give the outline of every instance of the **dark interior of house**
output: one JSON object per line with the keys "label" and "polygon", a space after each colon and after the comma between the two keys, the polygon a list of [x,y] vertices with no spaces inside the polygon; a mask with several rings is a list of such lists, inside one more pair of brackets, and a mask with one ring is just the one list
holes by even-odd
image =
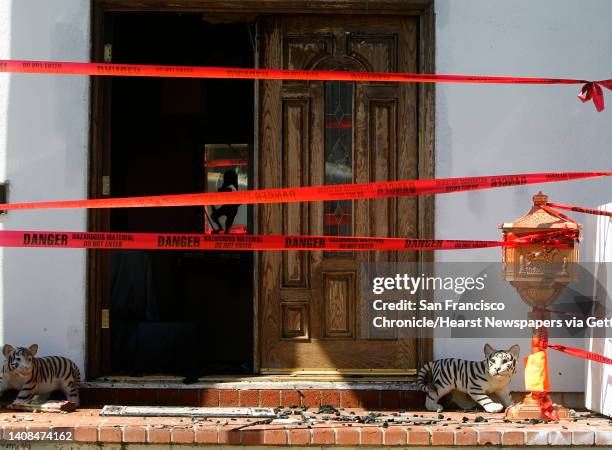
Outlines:
{"label": "dark interior of house", "polygon": [[[113,374],[139,375],[164,374],[184,376],[188,380],[211,374],[251,373],[253,357],[253,252],[233,252],[168,250],[164,251],[114,251],[110,259],[110,296],[111,366]],[[205,192],[212,176],[206,172],[205,147],[212,144],[229,144],[229,151],[237,144],[247,144],[251,152],[244,164],[251,173],[254,130],[254,81],[244,80],[114,77],[112,81],[111,116],[111,196],[118,197]],[[112,61],[118,63],[254,67],[254,25],[247,23],[230,23],[217,19],[212,23],[199,14],[117,13],[112,15]],[[203,207],[112,209],[110,231],[123,232],[203,233],[209,221]],[[245,188],[253,186],[251,177],[244,178]],[[249,220],[243,231],[253,232]]]}

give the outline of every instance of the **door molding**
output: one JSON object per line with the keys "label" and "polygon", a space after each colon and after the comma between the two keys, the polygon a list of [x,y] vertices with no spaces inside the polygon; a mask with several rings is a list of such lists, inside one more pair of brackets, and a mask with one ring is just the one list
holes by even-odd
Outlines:
{"label": "door molding", "polygon": [[306,0],[167,0],[93,0],[95,5],[100,7],[109,12],[116,11],[200,12],[230,14],[234,15],[247,13],[262,14],[318,14],[322,13],[345,14],[365,13],[374,15],[383,14],[398,14],[421,15],[428,13],[433,13],[433,0],[318,0],[314,2]]}
{"label": "door molding", "polygon": [[[267,14],[343,14],[402,15],[419,16],[419,47],[418,64],[420,73],[435,73],[435,33],[434,0],[321,0],[315,3],[306,0],[92,0],[91,28],[92,32],[91,61],[103,61],[105,37],[108,27],[106,13],[136,11],[159,12],[186,12],[220,14],[242,18],[246,15]],[[88,198],[98,198],[102,196],[102,175],[109,175],[108,152],[110,141],[108,122],[110,110],[109,82],[107,77],[90,77],[90,140]],[[107,366],[102,350],[103,336],[101,311],[108,283],[107,278],[108,265],[100,251],[87,250],[87,342],[86,369],[87,379],[93,379],[101,375]],[[435,85],[430,83],[418,83],[418,164],[419,178],[426,179],[435,177]],[[434,238],[434,196],[420,196],[418,200],[418,238],[429,239]],[[431,335],[422,331],[417,343],[417,360],[418,366],[430,360],[433,354],[433,340]],[[88,210],[88,231],[103,231],[108,219],[108,210]],[[258,371],[260,362],[258,306],[258,287],[254,291],[255,325],[254,370]],[[420,252],[419,261],[423,263],[433,262],[434,252]],[[254,286],[258,286],[257,274],[258,258],[255,253]],[[255,95],[259,95],[259,82],[256,82]],[[258,120],[258,108],[256,103],[256,120]]]}

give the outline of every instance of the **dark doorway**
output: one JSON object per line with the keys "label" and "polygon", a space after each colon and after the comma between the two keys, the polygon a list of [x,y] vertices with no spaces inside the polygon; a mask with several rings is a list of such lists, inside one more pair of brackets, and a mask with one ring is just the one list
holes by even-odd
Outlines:
{"label": "dark doorway", "polygon": [[[132,375],[163,374],[186,376],[193,380],[200,375],[253,372],[253,254],[249,252],[175,251],[119,251],[111,253],[109,262],[110,314],[110,373]],[[140,196],[200,192],[221,187],[224,170],[238,171],[240,190],[252,186],[252,155],[254,132],[254,82],[250,80],[224,80],[114,77],[112,81],[110,129],[111,197]],[[118,63],[254,67],[254,25],[247,23],[229,23],[221,19],[211,22],[199,14],[151,13],[116,13],[111,15],[112,31],[112,61]],[[141,208],[113,209],[110,214],[110,230],[120,232],[210,233],[211,223],[202,207],[183,208]],[[242,204],[234,227],[237,232],[252,232],[250,211]]]}

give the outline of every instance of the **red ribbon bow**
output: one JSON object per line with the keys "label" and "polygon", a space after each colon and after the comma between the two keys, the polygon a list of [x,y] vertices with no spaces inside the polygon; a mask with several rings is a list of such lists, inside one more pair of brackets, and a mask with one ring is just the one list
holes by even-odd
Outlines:
{"label": "red ribbon bow", "polygon": [[612,80],[603,80],[601,81],[596,81],[588,82],[584,84],[578,96],[579,99],[584,103],[592,100],[597,111],[599,112],[603,111],[605,107],[602,86],[612,91]]}

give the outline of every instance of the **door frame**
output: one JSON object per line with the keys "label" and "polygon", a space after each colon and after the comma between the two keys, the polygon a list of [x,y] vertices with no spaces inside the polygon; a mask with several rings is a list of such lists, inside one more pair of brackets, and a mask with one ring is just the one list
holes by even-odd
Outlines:
{"label": "door frame", "polygon": [[[397,15],[419,16],[419,41],[418,64],[420,73],[435,73],[434,0],[320,0],[315,3],[308,0],[127,0],[91,0],[91,26],[92,34],[91,61],[103,61],[105,41],[110,29],[105,14],[113,12],[188,12],[231,15],[342,14]],[[94,379],[102,375],[109,365],[108,357],[110,349],[101,352],[104,339],[102,308],[108,286],[108,263],[101,250],[87,250],[87,342],[86,369],[87,379]],[[110,84],[108,77],[90,77],[90,140],[88,198],[103,198],[102,176],[110,174],[110,155],[107,150],[110,144]],[[435,87],[433,83],[419,83],[418,88],[418,163],[419,179],[435,178]],[[420,196],[418,200],[418,238],[432,239],[434,235],[434,196]],[[260,372],[259,311],[259,298],[258,255],[255,251],[253,280],[254,286],[254,372]],[[417,340],[417,362],[419,366],[431,359],[433,352],[433,337],[422,329]],[[103,231],[104,224],[108,222],[109,211],[102,209],[88,209],[88,231]],[[258,162],[259,134],[259,82],[255,82],[255,128],[253,160]],[[432,262],[435,256],[432,251],[419,252],[419,260],[421,264]],[[254,166],[254,188],[257,188],[258,166]],[[252,223],[257,224],[256,208]],[[260,42],[258,38],[256,49],[258,55]]]}

